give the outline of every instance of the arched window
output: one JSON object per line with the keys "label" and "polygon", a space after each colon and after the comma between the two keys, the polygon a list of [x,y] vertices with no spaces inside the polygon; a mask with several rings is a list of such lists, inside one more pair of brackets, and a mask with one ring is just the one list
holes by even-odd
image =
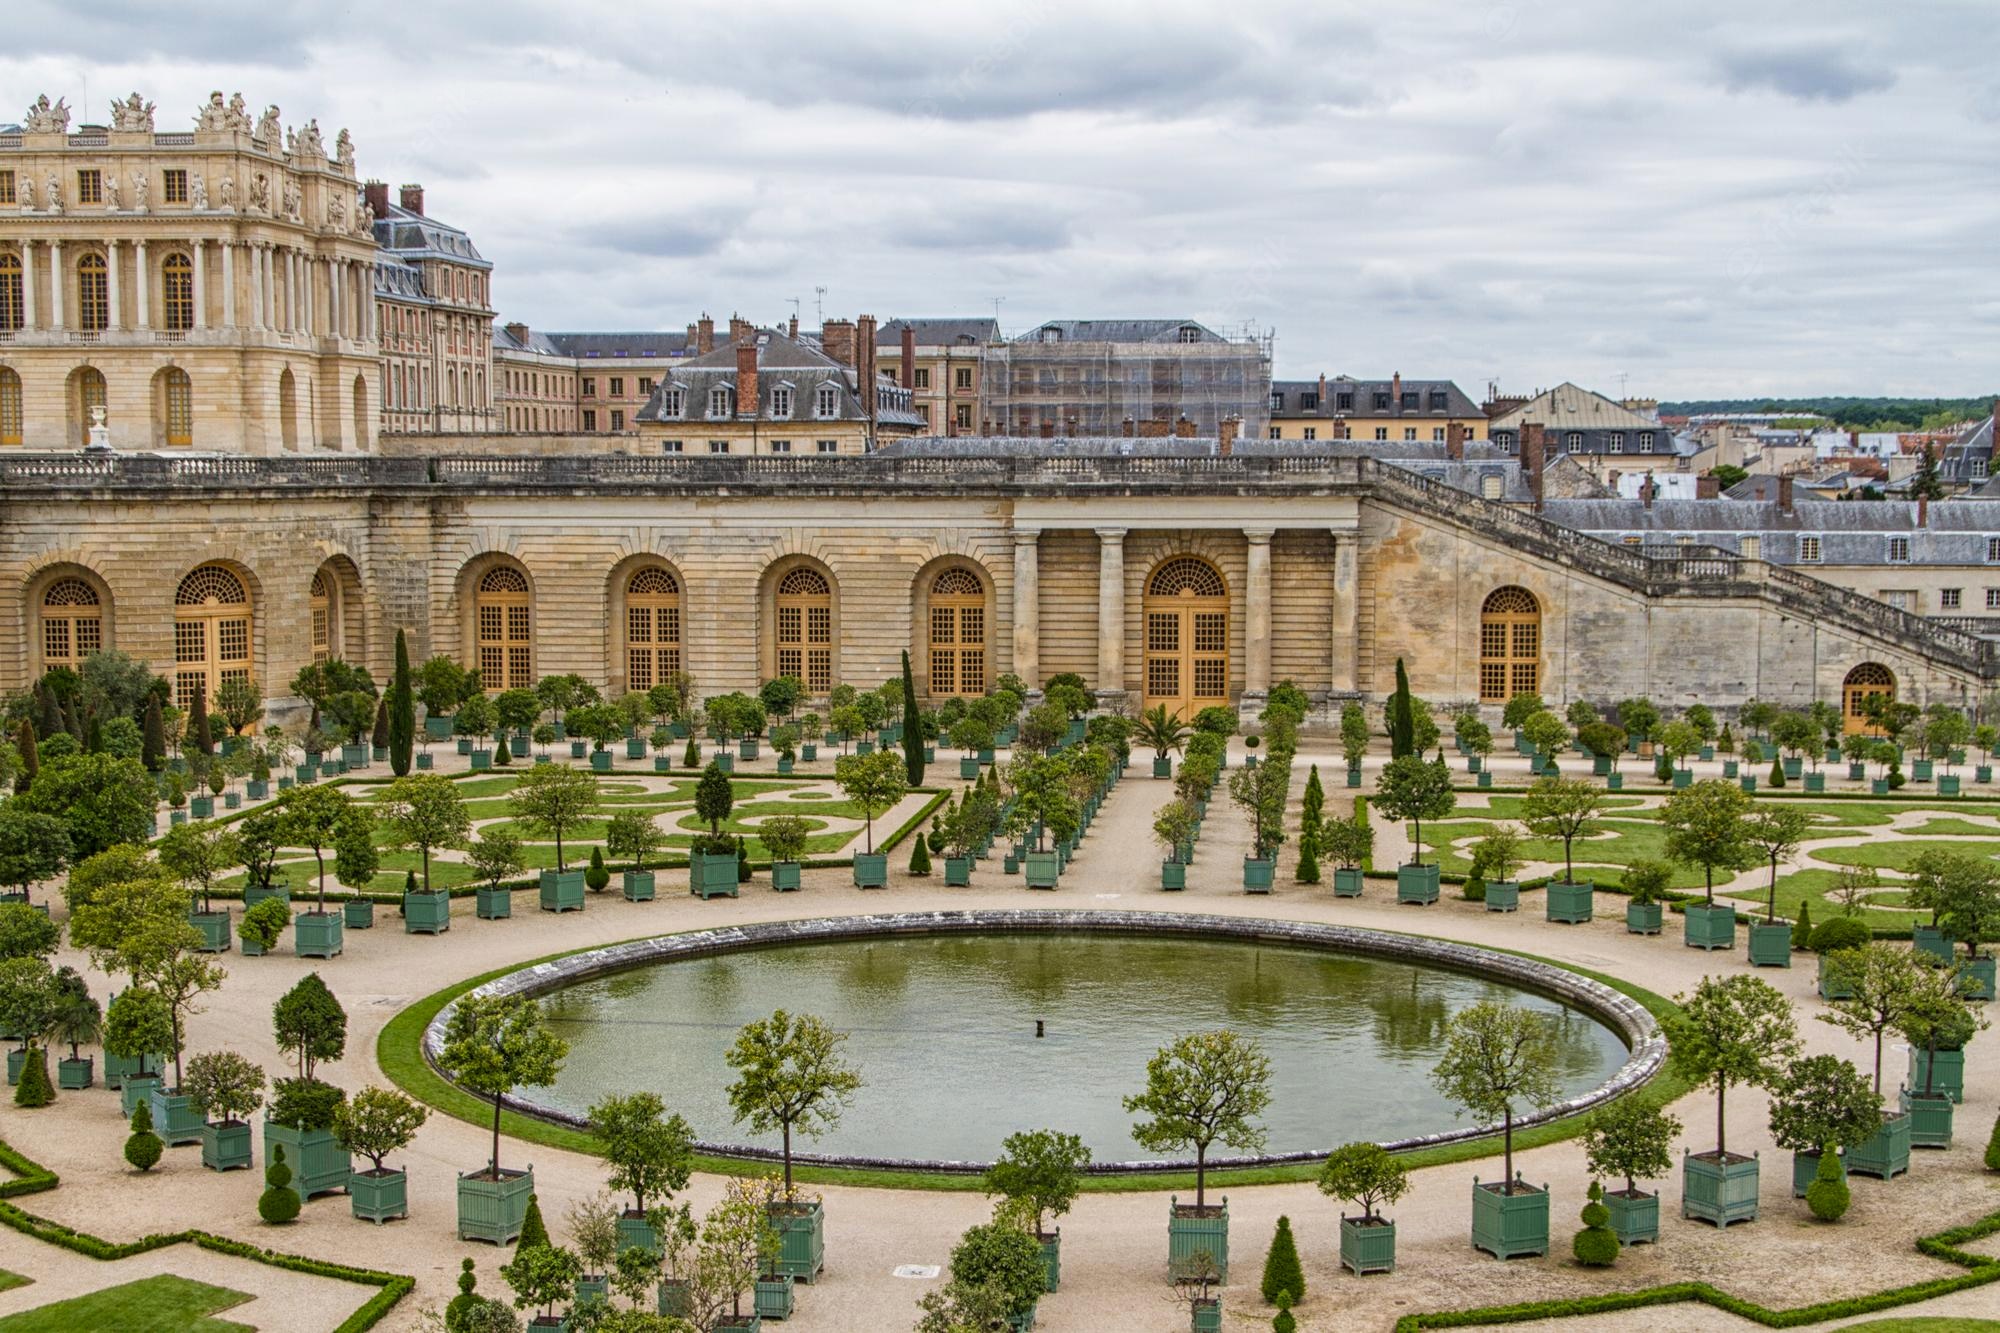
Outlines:
{"label": "arched window", "polygon": [[162,309],[167,331],[188,331],[194,326],[194,288],[192,263],[187,255],[178,253],[167,256],[162,265]]}
{"label": "arched window", "polygon": [[661,566],[648,566],[633,572],[626,586],[626,640],[627,690],[642,691],[672,679],[682,667],[681,586],[674,574]]}
{"label": "arched window", "polygon": [[14,255],[0,255],[0,331],[18,331],[24,327],[25,315],[23,273],[21,259]]}
{"label": "arched window", "polygon": [[313,660],[319,662],[333,656],[332,641],[336,612],[336,585],[323,567],[313,575],[309,591],[310,619],[310,643]]}
{"label": "arched window", "polygon": [[93,367],[86,366],[78,369],[72,376],[77,414],[79,444],[88,445],[94,409],[105,407],[107,402],[106,382],[101,372]]}
{"label": "arched window", "polygon": [[23,441],[23,404],[21,380],[12,369],[0,365],[0,445],[20,445]]}
{"label": "arched window", "polygon": [[782,575],[776,590],[776,674],[799,678],[810,695],[821,695],[830,690],[833,682],[831,615],[831,588],[825,576],[812,568],[798,567]]}
{"label": "arched window", "polygon": [[475,599],[476,640],[482,683],[488,691],[532,686],[532,603],[526,575],[512,566],[500,565],[487,570],[480,578]]}
{"label": "arched window", "polygon": [[43,595],[41,605],[42,670],[58,666],[80,667],[84,659],[103,648],[102,605],[96,590],[79,577],[62,577],[50,584]]}
{"label": "arched window", "polygon": [[1502,702],[1519,693],[1540,692],[1541,610],[1537,599],[1524,588],[1510,586],[1495,590],[1485,599],[1481,614],[1479,685],[1481,701]]}
{"label": "arched window", "polygon": [[1864,662],[1852,669],[1844,679],[1842,691],[1842,708],[1845,734],[1868,732],[1880,734],[1868,714],[1868,700],[1879,696],[1893,702],[1896,692],[1896,679],[1890,671],[1879,663]]}
{"label": "arched window", "polygon": [[1226,585],[1220,573],[1209,562],[1193,556],[1175,556],[1161,563],[1148,579],[1144,601],[1146,644],[1144,673],[1146,706],[1163,705],[1180,716],[1191,716],[1206,706],[1226,706],[1228,693],[1229,603]]}
{"label": "arched window", "polygon": [[933,696],[980,696],[986,692],[987,612],[984,584],[971,570],[957,566],[943,570],[933,582],[929,596],[928,691]]}
{"label": "arched window", "polygon": [[168,367],[160,376],[165,443],[170,446],[190,446],[193,441],[193,419],[191,383],[186,373],[177,367]]}
{"label": "arched window", "polygon": [[101,332],[109,327],[109,301],[108,270],[104,256],[97,254],[86,254],[79,260],[77,268],[78,288],[77,313],[78,327],[85,331]]}
{"label": "arched window", "polygon": [[210,701],[221,681],[251,676],[252,622],[250,602],[242,581],[232,571],[217,565],[203,565],[192,571],[180,582],[175,601],[175,701],[180,708],[189,709],[198,695]]}

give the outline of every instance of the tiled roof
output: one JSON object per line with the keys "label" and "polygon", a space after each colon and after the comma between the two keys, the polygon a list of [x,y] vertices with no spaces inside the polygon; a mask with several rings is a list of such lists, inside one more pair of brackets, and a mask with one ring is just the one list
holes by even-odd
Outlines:
{"label": "tiled roof", "polygon": [[669,358],[686,356],[692,348],[685,331],[613,332],[551,332],[545,336],[561,354],[581,358]]}
{"label": "tiled roof", "polygon": [[[1271,385],[1274,418],[1404,415],[1392,379],[1359,380],[1343,376],[1327,378],[1322,394],[1320,380],[1274,380]],[[1483,419],[1484,414],[1453,381],[1404,378],[1400,382],[1401,394],[1418,394],[1416,406],[1407,410],[1407,414],[1422,417]],[[1447,399],[1442,407],[1432,408],[1432,392],[1443,392]],[[1353,393],[1353,406],[1337,408],[1342,393]],[[1390,395],[1387,408],[1375,408],[1375,394]],[[1306,395],[1316,396],[1316,407],[1304,406]]]}
{"label": "tiled roof", "polygon": [[[794,423],[805,432],[817,421],[856,421],[865,419],[856,372],[805,341],[769,328],[755,331],[758,349],[758,419],[771,420],[772,394],[782,385],[793,392],[791,416],[774,419]],[[672,366],[636,419],[666,425],[685,423],[692,429],[707,421],[707,398],[713,388],[737,388],[737,344],[725,342],[708,354],[681,361]],[[923,423],[913,408],[899,405],[908,401],[909,393],[881,379],[878,383],[876,420],[881,424],[917,426]],[[817,393],[823,385],[833,385],[839,392],[838,415],[823,419],[816,413]],[[684,392],[681,415],[663,415],[665,396],[671,389]],[[734,415],[717,421],[738,420]]]}
{"label": "tiled roof", "polygon": [[962,343],[981,345],[1001,340],[997,320],[984,317],[910,317],[893,319],[879,326],[877,332],[877,346],[900,346],[902,331],[906,326],[914,330],[917,347],[949,346]]}
{"label": "tiled roof", "polygon": [[1568,382],[1564,383],[1537,395],[1522,406],[1493,419],[1491,424],[1494,429],[1516,429],[1525,421],[1557,429],[1591,429],[1662,430],[1660,423],[1623,407],[1614,401]]}
{"label": "tiled roof", "polygon": [[379,246],[404,258],[435,257],[489,270],[493,266],[481,256],[465,232],[424,214],[417,213],[392,202],[386,214],[376,217],[373,226],[373,236]]}
{"label": "tiled roof", "polygon": [[1196,321],[1187,319],[1075,320],[1057,319],[1046,321],[1012,340],[1018,343],[1035,343],[1044,341],[1045,332],[1053,330],[1059,333],[1061,342],[1090,342],[1135,343],[1159,342],[1176,343],[1182,341],[1181,329],[1198,330],[1197,341],[1220,343],[1229,341]]}

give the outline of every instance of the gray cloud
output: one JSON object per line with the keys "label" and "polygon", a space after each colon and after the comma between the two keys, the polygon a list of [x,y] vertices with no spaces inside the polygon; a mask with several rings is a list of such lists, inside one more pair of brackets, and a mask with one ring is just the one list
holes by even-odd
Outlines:
{"label": "gray cloud", "polygon": [[1723,85],[1733,92],[1772,92],[1801,101],[1844,102],[1860,95],[1884,90],[1894,83],[1894,73],[1873,64],[1866,65],[1830,48],[1772,48],[1727,51],[1716,58]]}

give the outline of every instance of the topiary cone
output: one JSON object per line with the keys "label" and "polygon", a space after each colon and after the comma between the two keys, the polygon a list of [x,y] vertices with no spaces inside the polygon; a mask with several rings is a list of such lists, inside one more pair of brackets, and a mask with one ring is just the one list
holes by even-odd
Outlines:
{"label": "topiary cone", "polygon": [[1814,1217],[1825,1222],[1837,1222],[1851,1206],[1851,1192],[1841,1173],[1839,1156],[1833,1145],[1827,1145],[1820,1153],[1814,1180],[1807,1187],[1806,1202]]}
{"label": "topiary cone", "polygon": [[286,1163],[283,1145],[273,1145],[271,1158],[265,1173],[267,1187],[258,1200],[258,1212],[265,1222],[274,1225],[281,1225],[295,1220],[301,1208],[301,1201],[298,1193],[289,1187],[294,1174]]}
{"label": "topiary cone", "polygon": [[1791,948],[1795,951],[1805,951],[1809,949],[1812,930],[1810,915],[1810,900],[1802,899],[1798,916],[1793,927],[1791,939]]}
{"label": "topiary cone", "polygon": [[1589,1190],[1588,1201],[1579,1216],[1585,1227],[1573,1238],[1573,1255],[1579,1263],[1589,1266],[1609,1266],[1616,1261],[1621,1248],[1617,1235],[1609,1226],[1610,1211],[1602,1204],[1602,1186],[1593,1180]]}
{"label": "topiary cone", "polygon": [[1290,1292],[1280,1292],[1276,1302],[1279,1311],[1272,1323],[1273,1333],[1296,1333],[1297,1323],[1295,1316],[1291,1315],[1292,1298]]}
{"label": "topiary cone", "polygon": [[517,1252],[531,1249],[538,1245],[545,1246],[551,1242],[539,1206],[538,1195],[531,1193],[517,1245]]}
{"label": "topiary cone", "polygon": [[15,1105],[26,1108],[38,1108],[47,1106],[55,1100],[55,1091],[49,1078],[45,1050],[39,1046],[29,1048],[23,1064],[14,1099]]}
{"label": "topiary cone", "polygon": [[610,873],[605,866],[601,847],[593,846],[590,862],[585,872],[585,882],[588,889],[594,893],[603,892],[610,880]]}
{"label": "topiary cone", "polygon": [[1261,1290],[1266,1302],[1276,1304],[1280,1295],[1288,1295],[1295,1300],[1303,1297],[1306,1286],[1301,1263],[1288,1216],[1281,1216],[1278,1220],[1273,1241],[1268,1252],[1262,1274]]}
{"label": "topiary cone", "polygon": [[149,1099],[140,1101],[135,1109],[131,1122],[132,1132],[125,1143],[123,1152],[127,1162],[140,1171],[149,1171],[160,1159],[165,1145],[154,1131]]}
{"label": "topiary cone", "polygon": [[925,836],[919,834],[912,839],[913,847],[907,870],[913,876],[928,876],[933,871],[928,840]]}

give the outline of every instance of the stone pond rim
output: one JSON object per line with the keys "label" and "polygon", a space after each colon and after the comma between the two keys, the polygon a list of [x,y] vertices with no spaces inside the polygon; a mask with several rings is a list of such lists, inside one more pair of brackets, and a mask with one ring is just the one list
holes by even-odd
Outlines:
{"label": "stone pond rim", "polygon": [[[1514,1119],[1517,1130],[1573,1116],[1644,1085],[1665,1066],[1666,1036],[1645,1006],[1614,988],[1554,963],[1447,940],[1354,927],[1234,916],[1106,910],[988,909],[903,912],[716,927],[630,940],[527,965],[471,989],[467,994],[540,996],[589,979],[658,964],[776,946],[956,934],[1083,934],[1202,939],[1277,945],[1414,964],[1491,979],[1572,1005],[1612,1030],[1628,1046],[1628,1059],[1608,1080],[1589,1092]],[[873,1157],[793,1151],[793,1162],[807,1166],[974,1175],[985,1172],[987,1162]],[[506,1110],[573,1130],[588,1130],[587,1118],[512,1093],[502,1099]],[[1160,1174],[1193,1171],[1193,1158],[1094,1162],[1087,1170],[1096,1175]],[[1413,1150],[1475,1139],[1497,1132],[1497,1125],[1477,1125],[1382,1143],[1392,1151]],[[1325,1156],[1316,1151],[1208,1158],[1209,1170],[1307,1163]],[[435,1061],[458,998],[441,1007],[423,1031],[421,1053],[433,1073],[450,1083]],[[780,1153],[751,1145],[695,1141],[696,1152],[724,1159],[777,1162]]]}

